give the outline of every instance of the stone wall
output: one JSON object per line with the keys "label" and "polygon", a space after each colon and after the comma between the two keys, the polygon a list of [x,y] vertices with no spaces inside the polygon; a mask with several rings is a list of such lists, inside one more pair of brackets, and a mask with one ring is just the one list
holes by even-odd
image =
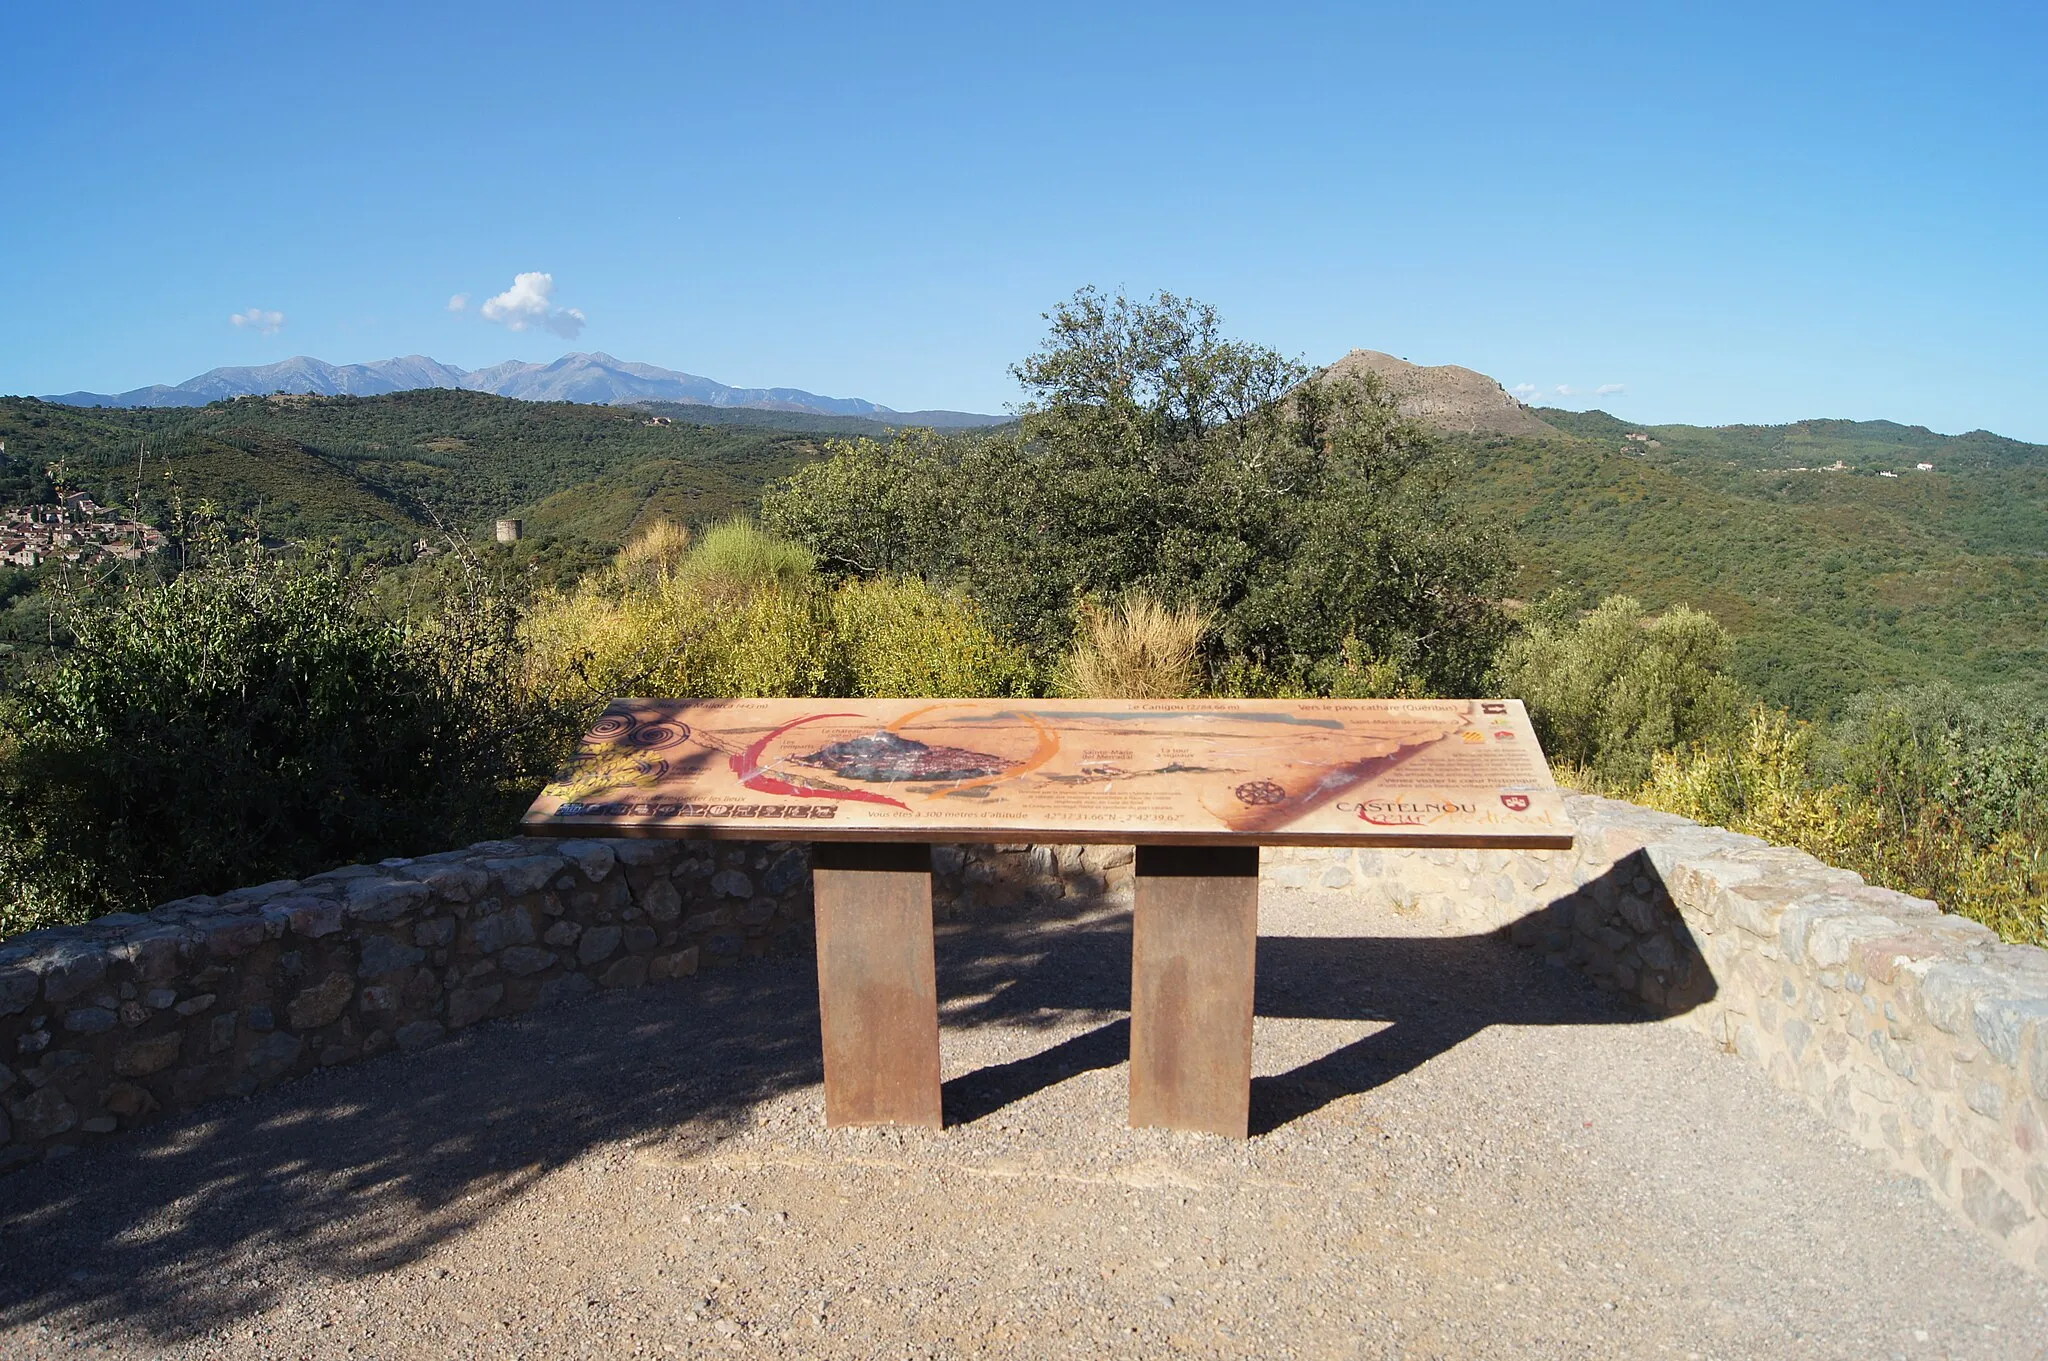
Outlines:
{"label": "stone wall", "polygon": [[466,1026],[593,993],[688,975],[809,935],[808,847],[777,843],[526,840],[482,843],[467,850],[329,873],[165,905],[147,914],[108,916],[84,926],[29,933],[0,947],[0,1170],[65,1152],[160,1112],[251,1092],[314,1068],[431,1044]]}
{"label": "stone wall", "polygon": [[[70,1151],[155,1113],[255,1090],[316,1067],[432,1043],[465,1026],[607,989],[634,987],[809,940],[808,849],[784,843],[524,840],[319,875],[19,938],[0,947],[0,1169]],[[1450,933],[1498,932],[1557,966],[1580,969],[1645,1012],[1703,1031],[1897,1167],[1924,1179],[1938,1197],[2025,1266],[2048,1276],[2048,951],[2000,944],[1988,930],[1790,850],[1611,800],[1571,797],[1579,842],[1572,852],[1268,850],[1267,882],[1346,894]],[[1066,899],[1126,905],[1133,887],[1130,847],[936,847],[935,896],[942,917],[962,907],[1021,910]]]}
{"label": "stone wall", "polygon": [[[1580,834],[1571,852],[1268,849],[1261,859],[1266,884],[1345,894],[1448,934],[1499,933],[1556,966],[1577,969],[1644,1012],[1703,1032],[1900,1170],[1922,1178],[1938,1198],[2022,1265],[2048,1277],[2048,950],[2002,944],[1989,929],[1799,852],[1626,803],[1575,795],[1566,802]],[[1018,906],[1094,896],[1127,903],[1133,883],[1129,848],[941,847],[939,895]]]}
{"label": "stone wall", "polygon": [[1574,796],[1567,803],[1580,835],[1572,851],[1269,851],[1264,866],[1269,882],[1342,892],[1454,932],[1500,932],[1557,966],[1575,968],[1654,1015],[1702,1031],[1897,1168],[1920,1177],[1958,1215],[1998,1242],[2012,1260],[2048,1276],[2048,950],[2003,944],[1987,928],[1789,849],[1618,801]]}

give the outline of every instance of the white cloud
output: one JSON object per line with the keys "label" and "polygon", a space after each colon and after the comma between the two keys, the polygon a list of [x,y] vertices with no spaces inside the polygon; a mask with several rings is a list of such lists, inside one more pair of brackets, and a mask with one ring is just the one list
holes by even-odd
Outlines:
{"label": "white cloud", "polygon": [[447,310],[458,313],[466,310],[469,302],[469,295],[465,293],[456,293],[449,298],[447,305]]}
{"label": "white cloud", "polygon": [[254,329],[265,335],[275,335],[285,324],[285,315],[281,312],[251,307],[245,311],[231,315],[230,320],[235,327]]}
{"label": "white cloud", "polygon": [[1524,404],[1538,404],[1546,401],[1580,403],[1595,399],[1627,394],[1626,384],[1608,383],[1591,388],[1565,383],[1548,387],[1523,381],[1506,390]]}
{"label": "white cloud", "polygon": [[481,315],[487,320],[499,323],[514,331],[525,331],[536,326],[543,327],[565,338],[574,338],[586,325],[586,317],[580,309],[555,307],[552,302],[554,283],[551,273],[525,272],[517,275],[511,288],[484,301],[480,308]]}

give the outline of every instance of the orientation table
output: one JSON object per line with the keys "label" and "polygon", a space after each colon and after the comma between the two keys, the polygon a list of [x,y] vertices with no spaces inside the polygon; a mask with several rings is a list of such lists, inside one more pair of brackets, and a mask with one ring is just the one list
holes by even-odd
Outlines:
{"label": "orientation table", "polygon": [[527,835],[755,839],[812,842],[827,1125],[942,1125],[930,848],[935,843],[1112,843],[1136,848],[1129,1123],[1246,1137],[1248,1121],[1260,846],[1569,849],[1574,833],[1522,704],[1515,700],[1044,700],[618,699],[609,706],[521,822]]}

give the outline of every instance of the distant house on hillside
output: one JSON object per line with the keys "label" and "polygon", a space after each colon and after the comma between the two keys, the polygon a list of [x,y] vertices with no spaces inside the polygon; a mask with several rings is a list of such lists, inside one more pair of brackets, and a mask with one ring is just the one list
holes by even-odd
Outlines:
{"label": "distant house on hillside", "polygon": [[1923,471],[1933,471],[1934,465],[1930,462],[1920,462],[1916,464],[1916,470]]}

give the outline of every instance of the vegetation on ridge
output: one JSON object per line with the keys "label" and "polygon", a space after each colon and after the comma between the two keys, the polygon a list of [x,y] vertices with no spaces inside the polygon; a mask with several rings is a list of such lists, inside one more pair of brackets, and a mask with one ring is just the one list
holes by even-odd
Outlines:
{"label": "vegetation on ridge", "polygon": [[1565,586],[1586,606],[1611,593],[1629,593],[1653,612],[1685,603],[1713,614],[1737,640],[1732,670],[1752,692],[1805,717],[1832,716],[1860,691],[1899,685],[2020,685],[2048,703],[2048,450],[1982,434],[1948,438],[1882,423],[1810,422],[1765,430],[1626,425],[1602,413],[1542,412],[1571,433],[1550,440],[1453,438],[1471,464],[1460,490],[1474,510],[1510,533],[1521,565],[1514,592],[1530,600]]}
{"label": "vegetation on ridge", "polygon": [[[106,504],[139,505],[145,519],[169,515],[168,472],[189,502],[209,499],[231,517],[257,516],[266,533],[293,539],[339,539],[353,552],[389,553],[447,525],[486,532],[495,517],[524,513],[534,534],[568,534],[613,547],[658,518],[701,523],[751,509],[763,484],[815,455],[819,435],[711,419],[653,426],[645,409],[522,401],[471,392],[429,389],[376,397],[246,398],[190,409],[79,410],[21,398],[0,398],[0,437],[9,451],[0,479],[61,462],[69,480]],[[871,422],[826,428],[878,430]]]}
{"label": "vegetation on ridge", "polygon": [[1831,723],[1808,723],[1745,694],[1724,668],[1730,650],[1727,632],[1705,614],[1682,607],[1652,618],[1630,597],[1611,597],[1593,611],[1579,612],[1559,597],[1542,603],[1501,653],[1496,687],[1525,699],[1560,781],[1788,845],[1988,924],[2009,940],[2048,944],[2048,708],[2010,688],[1969,694],[1951,686],[1867,692]]}
{"label": "vegetation on ridge", "polygon": [[[1587,607],[1609,594],[1629,593],[1654,613],[1684,603],[1714,615],[1737,641],[1731,669],[1750,690],[1806,718],[1831,716],[1856,692],[1900,684],[2024,685],[2048,701],[2048,449],[1980,432],[1951,437],[1886,422],[1810,421],[1775,427],[1633,426],[1602,412],[1540,412],[1560,433],[1542,438],[1438,436],[1455,470],[1449,493],[1471,521],[1497,536],[1516,568],[1509,595],[1532,601],[1563,585]],[[695,526],[758,509],[763,487],[819,457],[831,437],[890,439],[874,422],[684,407],[630,408],[523,402],[474,392],[427,391],[370,398],[247,399],[173,411],[78,410],[25,399],[0,399],[0,496],[47,499],[46,465],[63,462],[71,479],[109,504],[131,505],[139,489],[148,519],[168,512],[168,470],[191,501],[209,497],[231,515],[254,513],[277,539],[340,540],[351,556],[395,569],[442,525],[488,540],[490,519],[510,513],[528,521],[520,565],[562,584],[660,518]],[[0,582],[21,613],[0,612],[0,642],[41,637],[44,601]]]}
{"label": "vegetation on ridge", "polygon": [[1420,427],[1398,415],[1393,397],[1376,378],[1304,386],[1305,370],[1267,349],[1223,338],[1214,310],[1166,295],[1147,303],[1085,291],[1053,311],[1047,343],[1015,369],[1033,396],[1015,432],[836,443],[829,459],[800,469],[766,497],[766,521],[840,573],[902,572],[958,585],[986,609],[996,626],[1049,666],[1071,643],[1077,599],[1116,599],[1133,590],[1212,618],[1204,659],[1216,685],[1245,693],[1330,691],[1347,650],[1445,691],[1477,687],[1507,626],[1498,602],[1510,567],[1504,542],[1465,510],[1454,490],[1457,466]]}
{"label": "vegetation on ridge", "polygon": [[73,645],[0,698],[0,935],[245,883],[297,876],[366,854],[419,853],[502,831],[534,776],[558,755],[543,713],[499,684],[515,641],[507,603],[481,588],[449,600],[423,625],[394,621],[369,608],[368,581],[331,550],[272,555],[254,537],[232,542],[217,520],[192,527],[186,568],[164,582],[142,577],[64,593],[57,606]]}
{"label": "vegetation on ridge", "polygon": [[[48,653],[0,670],[0,933],[502,832],[596,706],[618,694],[1522,694],[1566,779],[1795,845],[1993,924],[2011,940],[2048,940],[2048,710],[2042,687],[2041,451],[2008,441],[1826,423],[1775,432],[1635,431],[1597,413],[1560,413],[1557,439],[1441,438],[1404,419],[1379,381],[1315,382],[1274,352],[1225,337],[1211,309],[1165,295],[1142,302],[1085,291],[1053,311],[1047,343],[1016,370],[1034,396],[1015,429],[820,441],[755,426],[683,429],[615,408],[545,407],[462,393],[226,403],[200,411],[92,413],[0,400],[1,485],[46,498],[55,485],[17,452],[24,442],[146,502],[219,491],[229,512],[261,506],[261,531],[230,538],[216,514],[175,527],[183,556],[96,578],[0,577],[0,621],[48,640]],[[521,508],[538,535],[507,548],[427,529],[444,507],[461,522]],[[1911,451],[1944,475],[1876,477],[1883,449]],[[1857,471],[1801,472],[1845,440],[1870,462]],[[325,544],[308,526],[348,525]]]}

